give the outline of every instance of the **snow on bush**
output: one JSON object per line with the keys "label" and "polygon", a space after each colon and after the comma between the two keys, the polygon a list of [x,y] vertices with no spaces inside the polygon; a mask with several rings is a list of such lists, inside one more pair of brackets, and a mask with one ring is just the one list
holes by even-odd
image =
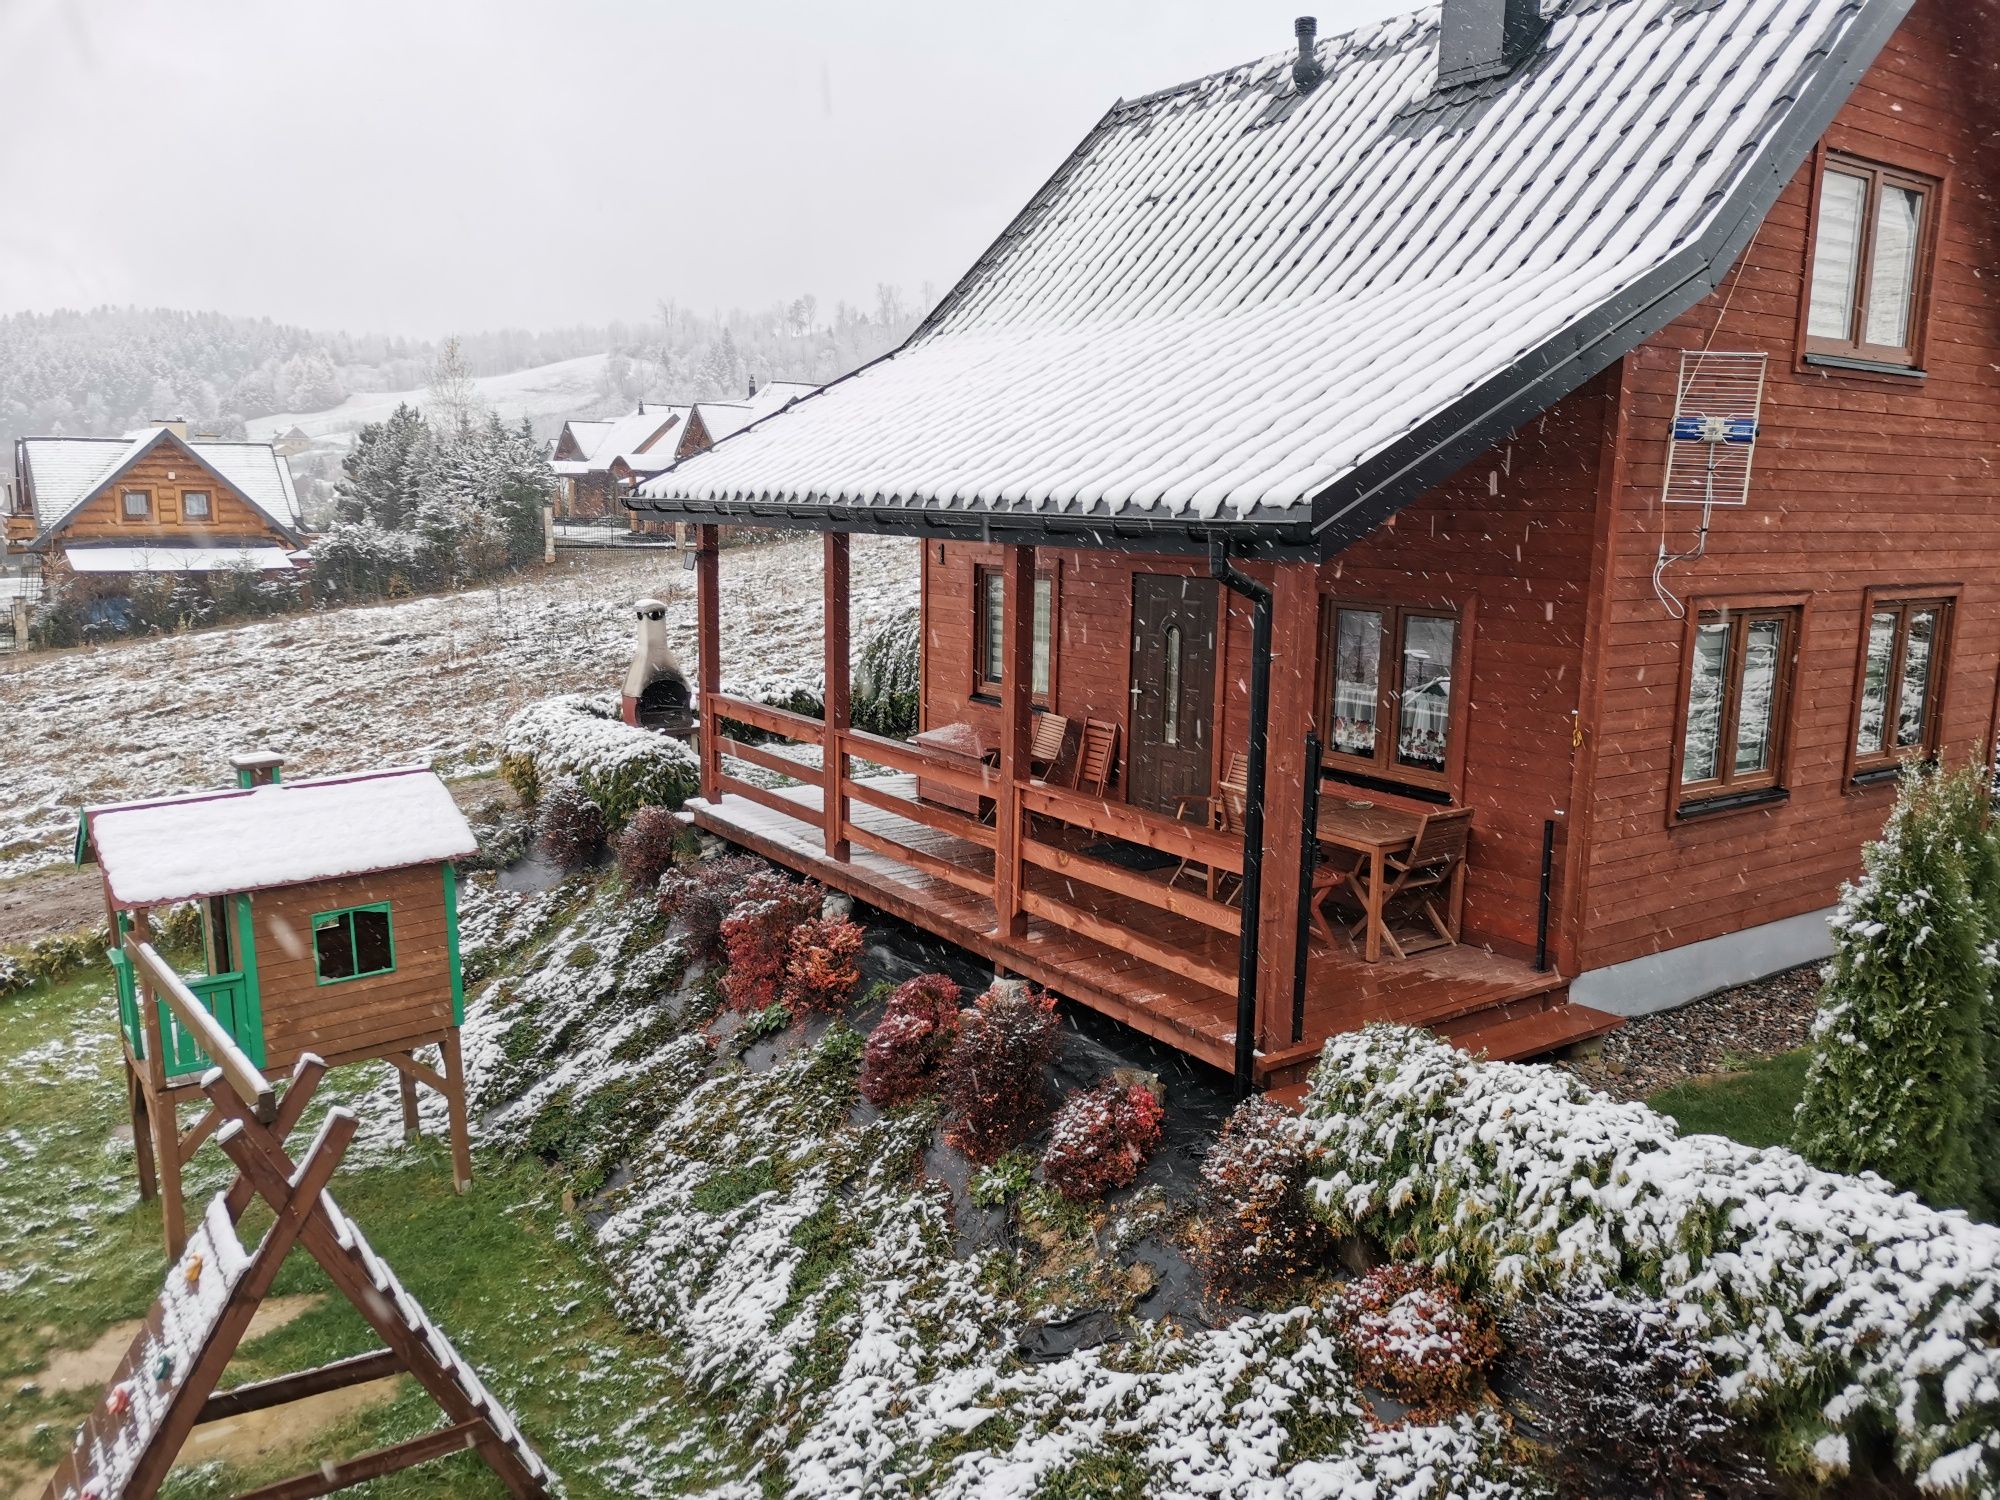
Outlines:
{"label": "snow on bush", "polygon": [[1135,1179],[1145,1158],[1161,1139],[1164,1109],[1153,1089],[1142,1083],[1113,1078],[1087,1090],[1072,1092],[1056,1115],[1041,1164],[1045,1181],[1071,1202],[1099,1197],[1109,1189],[1127,1185]]}
{"label": "snow on bush", "polygon": [[1314,1269],[1332,1249],[1332,1236],[1310,1202],[1305,1189],[1309,1173],[1308,1131],[1296,1114],[1254,1095],[1232,1113],[1202,1162],[1199,1211],[1190,1235],[1192,1255],[1213,1291],[1226,1297],[1285,1292],[1290,1282]]}
{"label": "snow on bush", "polygon": [[560,777],[572,777],[603,811],[612,831],[620,830],[641,806],[678,807],[698,790],[699,764],[697,753],[684,742],[622,723],[617,694],[561,694],[526,705],[508,720],[502,732],[502,773],[527,802],[539,801],[544,788]]}
{"label": "snow on bush", "polygon": [[1054,995],[1038,993],[1019,981],[997,981],[966,1013],[942,1074],[946,1140],[977,1162],[988,1165],[1033,1134],[1048,1113],[1050,1088],[1046,1073],[1059,1039]]}
{"label": "snow on bush", "polygon": [[574,780],[566,776],[546,786],[537,817],[537,844],[558,868],[574,873],[593,864],[604,847],[606,832],[604,813]]}
{"label": "snow on bush", "polygon": [[896,611],[862,647],[855,666],[851,719],[855,727],[888,737],[907,738],[917,730],[921,682],[921,614],[914,605]]}
{"label": "snow on bush", "polygon": [[935,1087],[938,1073],[960,1029],[960,988],[945,974],[926,974],[905,981],[889,994],[882,1020],[868,1033],[859,1083],[860,1094],[880,1110],[906,1105]]}
{"label": "snow on bush", "polygon": [[1712,1135],[1678,1136],[1673,1124],[1640,1105],[1614,1103],[1552,1068],[1474,1062],[1448,1044],[1415,1031],[1374,1027],[1329,1040],[1303,1109],[1317,1159],[1312,1189],[1336,1230],[1363,1233],[1462,1282],[1482,1283],[1504,1300],[1552,1288],[1576,1294],[1642,1289],[1671,1303],[1721,1375],[1725,1400],[1769,1417],[1805,1461],[1830,1472],[1847,1467],[1850,1441],[1876,1425],[1893,1434],[1899,1461],[1928,1490],[2000,1494],[2000,1229],[1929,1208],[1874,1176],[1844,1177],[1818,1170],[1790,1151],[1751,1149]]}
{"label": "snow on bush", "polygon": [[864,930],[852,921],[830,917],[816,917],[799,924],[790,935],[781,1002],[793,1012],[816,1011],[837,1014],[845,1009],[860,978],[858,964]]}
{"label": "snow on bush", "polygon": [[822,898],[818,888],[765,867],[745,880],[721,926],[721,938],[728,966],[722,980],[722,994],[732,1010],[760,1011],[780,1000],[795,929],[818,915]]}
{"label": "snow on bush", "polygon": [[670,811],[662,807],[648,806],[637,809],[616,841],[617,869],[630,892],[656,892],[660,878],[682,857],[693,852],[696,843],[692,834]]}
{"label": "snow on bush", "polygon": [[658,913],[677,926],[690,956],[708,963],[723,958],[722,925],[749,878],[769,868],[763,861],[749,854],[726,854],[664,873],[655,886]]}
{"label": "snow on bush", "polygon": [[1388,1263],[1339,1288],[1335,1299],[1339,1323],[1355,1354],[1358,1372],[1367,1383],[1418,1409],[1436,1412],[1463,1406],[1477,1392],[1485,1369],[1499,1352],[1499,1338],[1485,1312],[1426,1267]]}

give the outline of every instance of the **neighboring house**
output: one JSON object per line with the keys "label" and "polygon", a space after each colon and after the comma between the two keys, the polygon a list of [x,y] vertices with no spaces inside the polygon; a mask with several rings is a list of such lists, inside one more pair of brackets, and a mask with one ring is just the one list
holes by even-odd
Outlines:
{"label": "neighboring house", "polygon": [[267,443],[189,440],[181,423],[164,423],[123,438],[25,438],[16,441],[14,475],[5,528],[8,555],[82,575],[116,580],[138,574],[197,574],[246,565],[268,572],[291,573],[295,554],[306,542],[289,464]]}
{"label": "neighboring house", "polygon": [[[998,749],[998,768],[849,733],[837,748],[993,808],[991,825],[853,774],[839,753],[794,793],[749,786],[711,743],[695,820],[1267,1086],[1300,1078],[1326,1032],[1379,1016],[1427,1024],[1498,1055],[1528,1055],[1635,1014],[1825,954],[1827,910],[1890,806],[1897,766],[1990,743],[2000,662],[2000,316],[1994,275],[1996,7],[1912,0],[1569,0],[1448,3],[1113,107],[1008,230],[899,350],[650,482],[642,494],[660,516],[826,531],[831,641],[845,642],[845,532],[921,536],[925,724]],[[1313,793],[1320,877],[1403,815],[1470,809],[1456,947],[1378,964],[1303,927],[1310,907],[1351,916],[1350,892],[1303,885]],[[1034,706],[1122,732],[1115,775],[1085,796],[1029,775]],[[712,628],[697,673],[703,714],[823,740],[818,721],[739,712],[721,698]],[[1256,872],[1248,916],[1149,864]],[[1224,841],[1174,821],[1183,796],[1218,795]],[[829,646],[828,700],[841,717],[846,650]],[[703,546],[703,620],[715,621],[716,552]],[[1224,784],[1242,752],[1247,796]]]}
{"label": "neighboring house", "polygon": [[273,450],[281,458],[289,459],[309,452],[313,446],[313,439],[296,425],[272,439]]}

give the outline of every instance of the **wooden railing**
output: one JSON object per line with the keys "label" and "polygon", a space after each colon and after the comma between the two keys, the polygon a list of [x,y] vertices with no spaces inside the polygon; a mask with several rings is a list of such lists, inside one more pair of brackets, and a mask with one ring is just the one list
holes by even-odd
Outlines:
{"label": "wooden railing", "polygon": [[260,1121],[268,1122],[276,1117],[276,1096],[272,1085],[223,1024],[210,1014],[191,988],[150,944],[128,935],[124,940],[122,952],[137,979],[140,1019],[144,1028],[148,1062],[158,1081],[163,1078],[167,1049],[162,1033],[161,1016],[170,1014],[173,1022],[187,1033],[193,1045],[223,1076]]}

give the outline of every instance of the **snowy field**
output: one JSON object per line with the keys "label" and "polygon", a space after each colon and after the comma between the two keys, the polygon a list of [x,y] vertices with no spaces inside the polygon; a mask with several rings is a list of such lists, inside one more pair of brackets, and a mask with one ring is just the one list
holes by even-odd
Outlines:
{"label": "snowy field", "polygon": [[[496,410],[504,421],[515,424],[522,418],[565,418],[588,409],[603,399],[606,354],[594,354],[497,376],[478,377],[474,382],[481,404]],[[404,391],[356,393],[334,408],[308,413],[282,413],[250,420],[245,427],[252,440],[268,440],[296,426],[318,440],[352,432],[389,416],[400,402],[422,407],[429,393],[422,388]]]}
{"label": "snowy field", "polygon": [[[254,744],[280,750],[294,776],[429,758],[449,775],[490,765],[504,719],[527,700],[554,692],[616,688],[632,650],[631,601],[650,593],[669,603],[668,639],[693,668],[694,580],[675,551],[562,555],[554,566],[478,591],[283,619],[180,636],[0,660],[0,721],[7,771],[0,811],[0,877],[65,861],[81,805],[223,784],[230,752]],[[816,671],[822,646],[819,545],[817,537],[724,551],[723,558],[723,671],[740,677]],[[916,601],[916,544],[892,539],[857,539],[853,551],[853,636],[857,649],[888,614]]]}

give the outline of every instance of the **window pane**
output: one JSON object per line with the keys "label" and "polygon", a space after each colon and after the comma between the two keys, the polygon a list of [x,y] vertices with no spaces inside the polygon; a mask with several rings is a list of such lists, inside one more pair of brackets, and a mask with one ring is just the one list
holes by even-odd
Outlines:
{"label": "window pane", "polygon": [[1403,623],[1401,692],[1398,732],[1398,760],[1402,765],[1433,771],[1445,770],[1450,719],[1451,677],[1456,621],[1445,617],[1406,616]]}
{"label": "window pane", "polygon": [[363,974],[382,972],[393,968],[389,913],[379,910],[359,910],[352,913],[356,973]]}
{"label": "window pane", "polygon": [[1854,338],[1854,314],[1860,263],[1860,249],[1868,184],[1867,179],[1835,170],[1823,174],[1813,266],[1809,331],[1813,337],[1846,340]]}
{"label": "window pane", "polygon": [[1337,612],[1330,750],[1370,758],[1375,751],[1383,620],[1378,611],[1344,609]]}
{"label": "window pane", "polygon": [[1702,783],[1720,778],[1720,739],[1731,626],[1726,620],[1700,623],[1696,632],[1682,773],[1683,783]]}
{"label": "window pane", "polygon": [[1738,777],[1769,771],[1774,764],[1777,696],[1784,634],[1783,622],[1772,618],[1751,621],[1746,632],[1742,685],[1739,697],[1733,771]]}
{"label": "window pane", "polygon": [[336,914],[316,919],[314,931],[314,942],[318,977],[323,980],[342,979],[356,975],[353,947],[346,914]]}
{"label": "window pane", "polygon": [[1034,586],[1034,607],[1031,688],[1034,695],[1046,697],[1050,689],[1050,666],[1052,655],[1052,579],[1037,577]]}
{"label": "window pane", "polygon": [[1917,254],[1923,198],[1917,190],[1890,185],[1884,187],[1878,208],[1865,342],[1897,349],[1909,345]]}
{"label": "window pane", "polygon": [[149,512],[149,496],[144,492],[125,492],[123,496],[123,507],[125,516],[129,518],[144,518]]}
{"label": "window pane", "polygon": [[192,519],[203,519],[209,515],[210,496],[205,492],[192,491],[183,493],[182,498],[183,515]]}
{"label": "window pane", "polygon": [[995,682],[1001,681],[1004,658],[1004,576],[997,571],[982,571],[979,576],[982,595],[980,655],[981,659],[980,676],[984,681]]}
{"label": "window pane", "polygon": [[1896,744],[1899,749],[1923,745],[1933,682],[1933,669],[1939,614],[1935,608],[1910,611],[1908,615],[1903,653],[1903,671],[1898,707]]}
{"label": "window pane", "polygon": [[1179,728],[1181,713],[1182,634],[1179,625],[1170,625],[1164,635],[1163,738],[1166,745],[1173,746],[1179,744]]}
{"label": "window pane", "polygon": [[1894,610],[1871,614],[1862,688],[1856,747],[1857,754],[1877,754],[1885,748],[1885,728],[1889,683],[1898,618]]}

